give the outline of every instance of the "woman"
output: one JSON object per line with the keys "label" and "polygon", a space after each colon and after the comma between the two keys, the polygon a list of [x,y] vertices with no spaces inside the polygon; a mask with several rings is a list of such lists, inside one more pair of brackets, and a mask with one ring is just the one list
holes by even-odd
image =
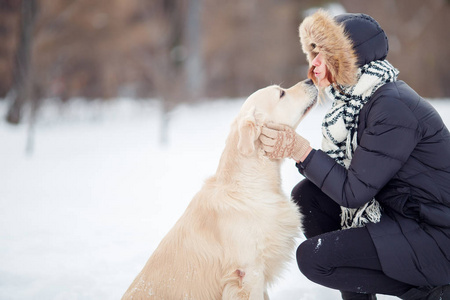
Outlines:
{"label": "woman", "polygon": [[[297,261],[301,272],[312,281],[341,291],[343,299],[376,299],[375,294],[388,294],[404,299],[450,299],[450,134],[438,113],[405,83],[397,80],[398,71],[385,59],[388,53],[388,39],[375,19],[363,14],[343,14],[333,18],[324,11],[319,11],[304,20],[300,26],[300,41],[310,63],[309,76],[334,103],[325,117],[322,126],[323,136],[322,151],[310,148],[309,142],[288,127],[277,124],[269,124],[263,128],[260,139],[268,157],[275,159],[289,157],[295,159],[299,170],[306,178],[293,189],[292,196],[302,212],[304,233],[307,238],[297,249]],[[294,133],[295,139],[289,138]]]}

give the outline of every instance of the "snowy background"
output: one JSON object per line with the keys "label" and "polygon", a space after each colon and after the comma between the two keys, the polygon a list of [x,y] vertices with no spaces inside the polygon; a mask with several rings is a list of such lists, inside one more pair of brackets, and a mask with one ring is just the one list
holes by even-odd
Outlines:
{"label": "snowy background", "polygon": [[[190,106],[181,106],[172,112],[167,145],[163,146],[159,143],[161,110],[159,101],[138,101],[127,99],[119,99],[108,102],[94,102],[74,101],[63,107],[49,102],[41,109],[34,132],[34,150],[30,155],[25,152],[28,135],[28,125],[11,126],[0,120],[0,300],[29,299],[120,299],[125,291],[163,237],[179,218],[195,193],[200,189],[204,180],[215,172],[230,125],[245,99],[227,99]],[[269,292],[272,300],[340,299],[340,293],[311,283],[298,270],[294,260],[281,279]],[[314,108],[297,130],[310,140],[313,147],[320,147],[320,124],[327,105]],[[292,161],[286,161],[282,168],[283,188],[287,194],[301,178]],[[450,101],[436,101],[433,104],[450,126]],[[3,100],[0,104],[0,117],[6,114],[7,104]],[[378,299],[395,299],[380,295]]]}

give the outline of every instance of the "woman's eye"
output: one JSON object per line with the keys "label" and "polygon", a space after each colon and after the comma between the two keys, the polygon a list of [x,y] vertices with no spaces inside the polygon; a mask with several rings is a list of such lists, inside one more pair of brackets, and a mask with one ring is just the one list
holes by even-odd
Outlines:
{"label": "woman's eye", "polygon": [[280,93],[280,98],[281,98],[285,95],[285,91],[283,90],[281,90]]}

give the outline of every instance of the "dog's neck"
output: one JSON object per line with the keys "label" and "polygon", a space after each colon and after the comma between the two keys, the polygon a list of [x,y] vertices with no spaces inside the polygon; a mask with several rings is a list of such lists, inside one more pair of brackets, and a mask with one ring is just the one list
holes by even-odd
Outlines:
{"label": "dog's neck", "polygon": [[239,138],[236,131],[232,131],[227,140],[225,148],[222,154],[216,174],[215,179],[225,184],[232,184],[238,186],[245,186],[249,188],[253,186],[258,187],[259,190],[263,186],[278,193],[281,188],[281,179],[280,172],[281,160],[271,160],[264,155],[261,150],[259,141],[256,141],[255,152],[247,156],[240,153],[237,146]]}

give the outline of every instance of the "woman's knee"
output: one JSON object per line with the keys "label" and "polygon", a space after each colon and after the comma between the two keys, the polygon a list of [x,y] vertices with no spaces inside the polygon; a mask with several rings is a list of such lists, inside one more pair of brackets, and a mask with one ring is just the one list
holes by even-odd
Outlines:
{"label": "woman's knee", "polygon": [[317,251],[320,247],[321,239],[308,239],[300,244],[297,249],[296,256],[298,267],[302,274],[312,281],[317,282],[318,277],[320,268],[318,262]]}
{"label": "woman's knee", "polygon": [[291,196],[294,202],[300,207],[304,206],[306,201],[310,201],[314,198],[314,194],[315,194],[320,191],[314,183],[307,179],[305,179],[301,181],[292,189]]}

